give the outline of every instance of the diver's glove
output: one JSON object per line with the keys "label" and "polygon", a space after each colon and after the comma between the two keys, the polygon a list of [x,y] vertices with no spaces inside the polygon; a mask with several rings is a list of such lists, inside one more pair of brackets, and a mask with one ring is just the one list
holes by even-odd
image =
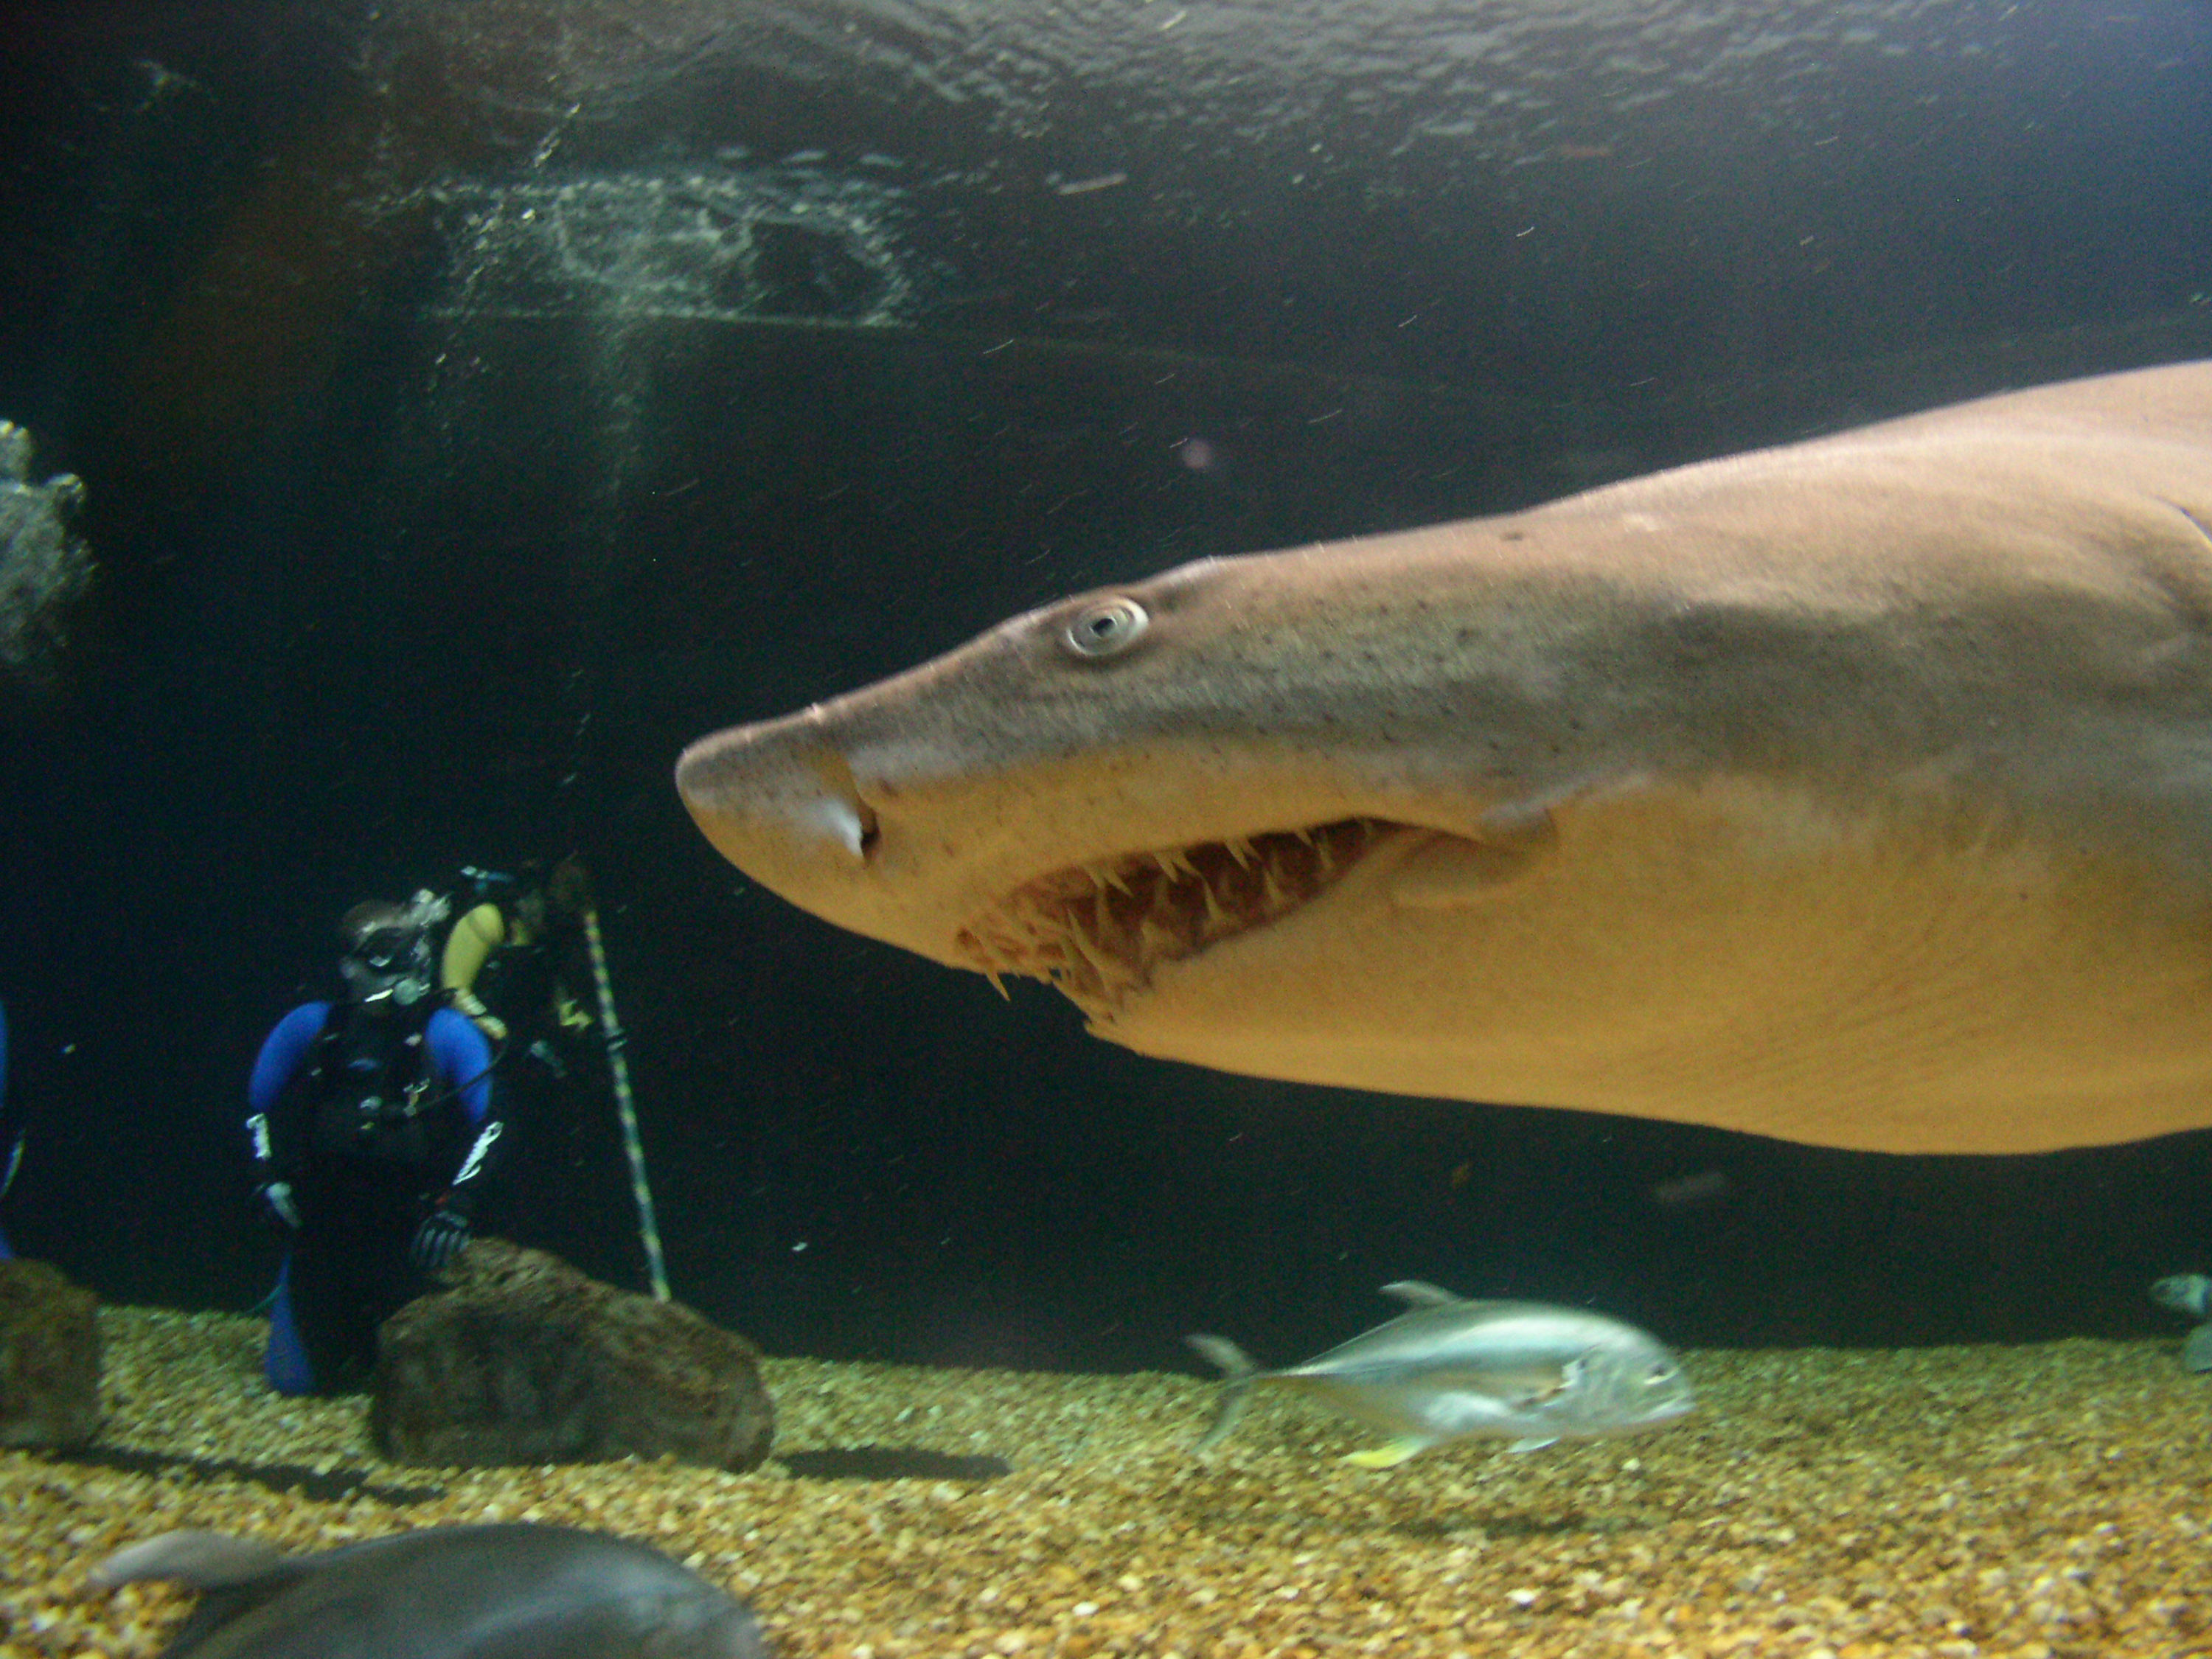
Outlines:
{"label": "diver's glove", "polygon": [[290,1182],[281,1180],[272,1180],[257,1186],[253,1194],[257,1213],[265,1224],[283,1236],[289,1237],[298,1232],[301,1226],[301,1214]]}
{"label": "diver's glove", "polygon": [[418,1227],[410,1247],[409,1261],[417,1271],[434,1274],[447,1265],[469,1243],[472,1226],[468,1217],[456,1208],[441,1206],[424,1219]]}

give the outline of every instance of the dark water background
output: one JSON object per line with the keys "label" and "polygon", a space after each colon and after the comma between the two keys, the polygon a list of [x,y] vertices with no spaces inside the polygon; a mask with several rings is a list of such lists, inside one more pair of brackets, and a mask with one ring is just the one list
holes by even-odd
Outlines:
{"label": "dark water background", "polygon": [[[61,685],[9,697],[0,735],[0,975],[37,1130],[6,1219],[18,1245],[118,1300],[243,1309],[265,1290],[273,1258],[245,1219],[242,1079],[266,1027],[330,980],[333,918],[356,898],[450,883],[455,867],[581,848],[597,872],[677,1294],[781,1352],[1077,1369],[1188,1364],[1180,1335],[1213,1328],[1286,1359],[1382,1317],[1385,1279],[1595,1303],[1686,1345],[2000,1340],[2169,1329],[2142,1294],[2157,1273],[2212,1265],[2212,1136],[2023,1159],[1858,1157],[1595,1115],[1375,1099],[1146,1062],[1084,1036],[1073,1010],[837,933],[749,886],[694,834],[668,781],[685,741],[908,665],[1023,606],[1184,560],[1516,506],[1623,473],[2035,380],[2212,352],[2212,11],[2200,4],[1705,9],[1275,4],[987,7],[972,17],[927,5],[77,3],[0,20],[0,413],[36,431],[43,468],[81,474],[100,575]],[[608,1103],[582,1090],[537,1132],[508,1231],[624,1284],[641,1273]]]}

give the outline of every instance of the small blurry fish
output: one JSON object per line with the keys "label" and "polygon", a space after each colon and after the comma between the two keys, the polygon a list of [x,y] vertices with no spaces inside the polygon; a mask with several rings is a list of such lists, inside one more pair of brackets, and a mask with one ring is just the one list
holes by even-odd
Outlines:
{"label": "small blurry fish", "polygon": [[2193,1372],[2212,1371],[2212,1278],[2194,1273],[2166,1276],[2153,1283],[2149,1296],[2156,1303],[2200,1322],[2185,1340],[2180,1358],[2185,1368]]}
{"label": "small blurry fish", "polygon": [[1712,1204],[1732,1194],[1733,1182],[1726,1171],[1717,1169],[1707,1169],[1698,1172],[1662,1180],[1651,1184],[1648,1190],[1652,1201],[1662,1208],[1680,1211]]}
{"label": "small blurry fish", "polygon": [[2203,1274],[2192,1273],[2166,1276],[2154,1282],[2150,1290],[2151,1298],[2160,1305],[2202,1320],[2212,1313],[2212,1279]]}
{"label": "small blurry fish", "polygon": [[1382,1287],[1410,1310],[1305,1363],[1280,1370],[1259,1370],[1236,1345],[1219,1336],[1194,1334],[1189,1344],[1227,1373],[1218,1417],[1197,1449],[1207,1450],[1231,1431],[1254,1384],[1283,1382],[1315,1395],[1328,1407],[1393,1437],[1389,1444],[1350,1454],[1346,1461],[1370,1468],[1391,1468],[1434,1444],[1469,1437],[1510,1437],[1516,1452],[1535,1449],[1559,1439],[1622,1436],[1674,1421],[1693,1408],[1692,1393],[1676,1358],[1651,1336],[1621,1322],[1587,1310],[1522,1301],[1468,1301],[1427,1283],[1401,1280]]}
{"label": "small blurry fish", "polygon": [[518,1654],[574,1659],[766,1659],[767,1651],[751,1613],[724,1591],[647,1546],[610,1535],[559,1527],[501,1523],[427,1528],[292,1559],[260,1542],[205,1531],[174,1531],[125,1548],[94,1568],[88,1582],[104,1589],[146,1580],[182,1583],[206,1593],[164,1653],[163,1659],[510,1659]]}

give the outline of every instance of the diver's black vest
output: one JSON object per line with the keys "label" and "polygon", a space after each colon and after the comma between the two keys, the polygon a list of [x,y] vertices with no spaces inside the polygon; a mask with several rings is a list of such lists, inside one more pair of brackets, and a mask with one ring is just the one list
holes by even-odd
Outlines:
{"label": "diver's black vest", "polygon": [[514,905],[497,900],[507,943],[489,953],[473,986],[477,996],[508,1027],[510,1046],[520,1051],[541,1036],[560,1039],[566,1036],[555,1014],[556,994],[574,975],[569,938],[543,923],[526,943],[514,942],[520,925]]}
{"label": "diver's black vest", "polygon": [[351,1002],[335,1003],[317,1039],[307,1077],[311,1114],[310,1139],[313,1158],[398,1166],[418,1166],[442,1151],[450,1128],[428,1115],[446,1096],[433,1073],[426,1026],[444,1002],[435,996],[425,998],[414,1007],[382,1015],[368,1013]]}

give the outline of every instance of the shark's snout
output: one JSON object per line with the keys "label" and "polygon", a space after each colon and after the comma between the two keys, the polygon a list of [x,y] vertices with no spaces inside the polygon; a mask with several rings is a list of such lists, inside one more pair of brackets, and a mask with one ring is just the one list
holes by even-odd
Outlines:
{"label": "shark's snout", "polygon": [[675,781],[690,815],[717,851],[759,885],[838,926],[944,961],[966,963],[957,949],[957,926],[982,902],[965,889],[951,898],[942,890],[948,873],[959,883],[967,873],[957,862],[926,856],[946,837],[912,835],[909,774],[872,750],[842,710],[820,705],[798,714],[718,732],[689,746],[678,761]]}
{"label": "shark's snout", "polygon": [[815,714],[809,713],[720,732],[688,747],[678,760],[675,780],[687,809],[707,837],[724,856],[778,892],[794,897],[790,884],[810,890],[822,879],[844,879],[866,861],[878,835],[877,814],[860,793],[849,764],[836,747],[823,739]]}

